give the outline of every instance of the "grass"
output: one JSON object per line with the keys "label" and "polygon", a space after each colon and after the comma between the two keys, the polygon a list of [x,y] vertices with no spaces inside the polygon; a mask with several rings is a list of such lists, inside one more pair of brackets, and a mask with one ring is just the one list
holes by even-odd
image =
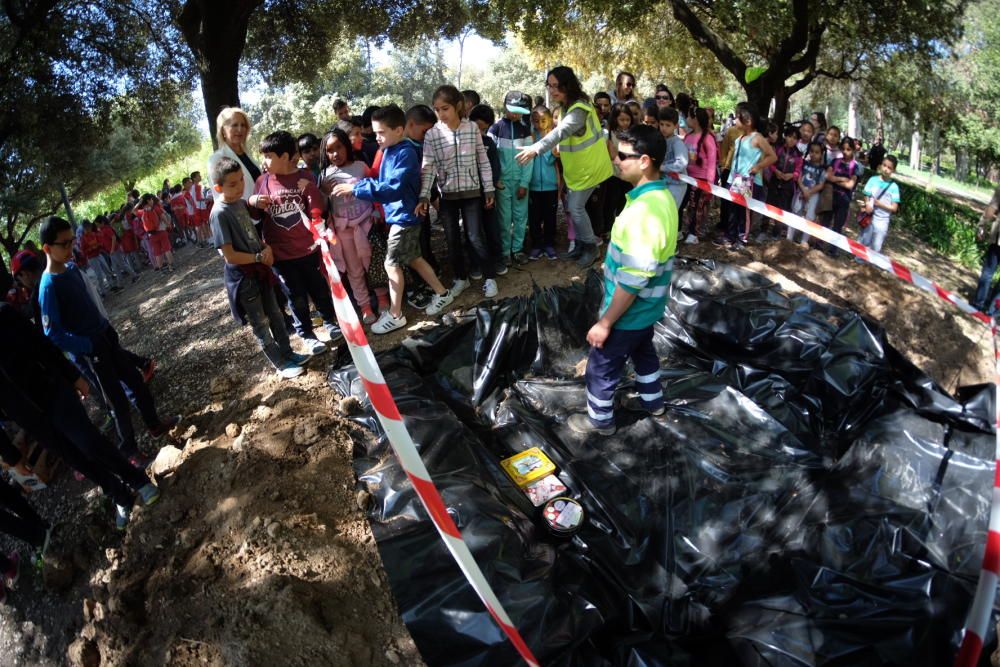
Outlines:
{"label": "grass", "polygon": [[921,182],[928,190],[933,191],[939,186],[944,186],[956,192],[972,198],[984,198],[988,199],[992,196],[993,188],[983,187],[968,183],[961,182],[945,176],[934,175],[929,172],[911,170],[908,165],[900,162],[897,169],[898,173]]}
{"label": "grass", "polygon": [[980,215],[971,208],[954,202],[945,196],[924,188],[906,183],[896,179],[901,198],[899,213],[893,218],[893,224],[897,224],[913,233],[935,250],[963,265],[972,268],[979,268],[987,245],[976,241],[975,234]]}
{"label": "grass", "polygon": [[[204,177],[208,159],[213,151],[211,142],[206,140],[198,150],[158,169],[154,173],[139,180],[134,187],[142,193],[159,193],[164,179],[169,179],[171,185],[181,182],[182,178],[194,171],[201,171]],[[74,214],[78,219],[92,219],[101,213],[117,209],[125,202],[126,194],[124,186],[120,185],[111,186],[89,199],[73,202]]]}

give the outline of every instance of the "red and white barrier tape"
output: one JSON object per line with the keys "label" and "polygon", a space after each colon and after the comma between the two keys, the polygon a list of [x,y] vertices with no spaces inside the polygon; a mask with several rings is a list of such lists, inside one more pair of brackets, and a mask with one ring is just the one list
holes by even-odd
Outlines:
{"label": "red and white barrier tape", "polygon": [[978,663],[992,610],[1000,577],[1000,350],[997,326],[989,315],[981,312],[952,292],[943,288],[936,283],[911,271],[894,260],[832,230],[772,205],[732,192],[725,188],[686,175],[671,173],[670,175],[701,190],[745,207],[827,242],[916,286],[941,298],[992,329],[996,367],[995,388],[995,406],[996,412],[994,425],[996,437],[995,467],[992,503],[982,567],[973,602],[966,620],[962,642],[953,667],[973,667]]}
{"label": "red and white barrier tape", "polygon": [[881,269],[894,274],[900,279],[941,298],[988,326],[992,326],[992,318],[978,310],[962,298],[931,280],[911,271],[894,260],[836,232],[800,216],[777,207],[730,191],[726,188],[682,174],[670,173],[669,175],[704,191],[752,210],[833,245]]}
{"label": "red and white barrier tape", "polygon": [[525,662],[532,667],[540,665],[514,625],[490,586],[461,535],[420,457],[419,453],[404,423],[367,340],[363,327],[348,297],[330,251],[330,246],[336,243],[336,238],[328,228],[320,233],[320,226],[313,224],[303,210],[299,207],[303,222],[311,232],[321,251],[338,321],[363,385],[392,448],[445,544],[455,559],[469,583],[481,599],[487,610],[506,635]]}
{"label": "red and white barrier tape", "polygon": [[1000,346],[998,346],[997,328],[994,324],[993,329],[994,353],[996,366],[995,385],[995,419],[994,426],[996,434],[994,484],[992,494],[992,502],[985,549],[979,578],[973,602],[966,619],[961,645],[954,662],[954,667],[974,667],[979,661],[993,608],[1000,571]]}

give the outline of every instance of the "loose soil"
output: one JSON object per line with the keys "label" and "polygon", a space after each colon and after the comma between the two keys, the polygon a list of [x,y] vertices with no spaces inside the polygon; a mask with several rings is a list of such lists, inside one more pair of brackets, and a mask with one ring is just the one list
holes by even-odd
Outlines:
{"label": "loose soil", "polygon": [[[106,301],[126,348],[157,358],[160,369],[150,385],[162,413],[185,415],[172,446],[162,449],[154,467],[164,495],[156,505],[136,510],[125,534],[115,532],[110,504],[92,486],[65,473],[48,489],[32,494],[31,501],[58,526],[51,556],[40,576],[26,571],[0,614],[0,657],[9,665],[344,665],[421,665],[419,654],[400,619],[363,511],[369,499],[356,489],[351,467],[353,442],[370,436],[341,412],[351,408],[325,385],[329,366],[349,362],[342,351],[316,358],[302,378],[280,382],[267,366],[249,329],[233,323],[222,285],[220,261],[215,252],[187,247],[177,252],[177,271],[171,275],[145,271],[140,282]],[[943,301],[874,268],[781,241],[733,252],[704,243],[680,249],[684,256],[733,262],[770,277],[786,290],[860,311],[885,326],[890,342],[948,390],[992,379],[988,330]],[[924,249],[918,240],[893,230],[886,251],[911,268],[968,297],[977,275]],[[541,260],[513,269],[500,279],[501,297],[530,293],[532,287],[566,284],[583,276],[570,262]],[[371,340],[375,350],[389,349],[430,323],[409,309],[407,329]],[[452,307],[467,308],[482,298],[476,282]],[[443,247],[443,233],[435,228],[435,246]],[[0,547],[20,546],[3,536]]]}

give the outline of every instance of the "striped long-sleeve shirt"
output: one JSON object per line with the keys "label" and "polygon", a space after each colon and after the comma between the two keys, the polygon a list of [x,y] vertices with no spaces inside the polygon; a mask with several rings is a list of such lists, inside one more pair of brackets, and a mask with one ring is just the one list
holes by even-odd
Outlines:
{"label": "striped long-sleeve shirt", "polygon": [[467,120],[462,120],[458,128],[453,130],[440,121],[426,133],[424,140],[420,198],[429,199],[435,177],[444,199],[464,199],[480,196],[481,191],[487,193],[494,193],[493,175],[479,129],[475,124]]}

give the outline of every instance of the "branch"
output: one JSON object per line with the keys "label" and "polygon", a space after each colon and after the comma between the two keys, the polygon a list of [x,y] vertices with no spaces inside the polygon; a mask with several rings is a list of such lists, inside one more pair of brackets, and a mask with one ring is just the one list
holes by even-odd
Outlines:
{"label": "branch", "polygon": [[805,45],[805,51],[800,57],[789,60],[788,75],[794,75],[814,68],[818,57],[822,42],[822,38],[826,28],[826,23],[813,25],[808,31],[808,37]]}
{"label": "branch", "polygon": [[669,0],[673,10],[674,18],[685,26],[695,41],[712,52],[726,69],[736,76],[739,81],[743,81],[747,67],[745,62],[727,45],[723,38],[705,24],[691,9],[684,0]]}

